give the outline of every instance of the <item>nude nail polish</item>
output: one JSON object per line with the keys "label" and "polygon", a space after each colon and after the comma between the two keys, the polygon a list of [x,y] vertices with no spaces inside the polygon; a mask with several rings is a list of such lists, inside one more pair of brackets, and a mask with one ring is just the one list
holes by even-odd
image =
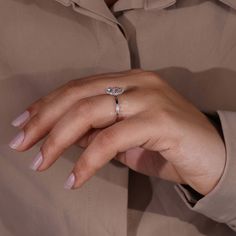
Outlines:
{"label": "nude nail polish", "polygon": [[23,142],[24,138],[25,134],[24,136],[24,131],[22,131],[16,135],[9,144],[9,146],[13,149],[17,149]]}
{"label": "nude nail polish", "polygon": [[16,119],[11,122],[11,125],[15,127],[17,127],[24,123],[30,116],[30,115],[29,111],[26,111],[24,112],[17,117]]}
{"label": "nude nail polish", "polygon": [[43,161],[42,153],[40,152],[39,152],[34,159],[30,166],[30,170],[31,169],[33,170],[36,171]]}
{"label": "nude nail polish", "polygon": [[72,172],[66,181],[64,185],[64,188],[67,189],[71,189],[73,186],[75,182],[75,176]]}

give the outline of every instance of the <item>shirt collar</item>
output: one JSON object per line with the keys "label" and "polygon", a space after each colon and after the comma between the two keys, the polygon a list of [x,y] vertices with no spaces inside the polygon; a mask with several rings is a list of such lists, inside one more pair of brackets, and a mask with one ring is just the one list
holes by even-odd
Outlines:
{"label": "shirt collar", "polygon": [[[112,6],[113,11],[120,11],[138,8],[151,9],[163,9],[175,4],[178,0],[119,0],[119,1],[115,3],[113,7]],[[223,3],[236,10],[236,0],[217,0]]]}
{"label": "shirt collar", "polygon": [[148,10],[149,9],[162,9],[172,5],[176,3],[176,0],[120,0],[116,2],[112,8],[112,9],[114,12],[126,10],[141,8]]}
{"label": "shirt collar", "polygon": [[236,10],[236,1],[234,0],[218,0],[226,4]]}
{"label": "shirt collar", "polygon": [[68,7],[68,6],[72,6],[74,10],[88,16],[95,18],[95,19],[103,21],[112,25],[116,24],[120,25],[120,24],[116,18],[109,9],[106,4],[104,0],[55,0],[58,2]]}
{"label": "shirt collar", "polygon": [[[112,25],[116,24],[120,25],[116,18],[109,9],[106,5],[104,0],[56,0],[65,6],[69,6],[72,5],[74,9],[75,10],[82,13],[82,14],[86,14],[92,17],[110,24]],[[166,8],[175,4],[178,0],[119,0],[113,5],[112,10],[113,12],[117,12],[125,10],[129,10],[133,9],[142,8],[147,10],[150,9],[162,9]],[[217,0],[223,3],[236,10],[236,0]]]}
{"label": "shirt collar", "polygon": [[[153,8],[165,8],[170,6],[176,3],[177,0],[119,0],[118,2],[114,4],[113,9],[117,11],[123,9],[121,10],[125,10],[137,8],[144,8],[148,9]],[[95,10],[99,9],[100,10],[105,14],[109,14],[108,12],[109,10],[105,7],[104,6],[104,0],[55,0],[66,6],[69,6],[73,2],[78,4]],[[234,9],[236,9],[236,0],[217,0],[219,1],[226,4]]]}

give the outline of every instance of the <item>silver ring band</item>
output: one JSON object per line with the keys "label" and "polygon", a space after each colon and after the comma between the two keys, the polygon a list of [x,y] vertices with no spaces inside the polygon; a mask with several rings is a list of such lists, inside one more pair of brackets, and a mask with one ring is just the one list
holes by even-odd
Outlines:
{"label": "silver ring band", "polygon": [[120,108],[119,103],[118,96],[115,96],[116,108],[115,107],[117,118],[119,116],[120,112]]}
{"label": "silver ring band", "polygon": [[124,92],[124,88],[118,87],[109,87],[105,89],[106,94],[107,94],[111,95],[115,97],[115,110],[117,118],[118,119],[119,117],[120,111],[120,109],[121,111],[119,102],[118,98],[118,95],[120,95]]}

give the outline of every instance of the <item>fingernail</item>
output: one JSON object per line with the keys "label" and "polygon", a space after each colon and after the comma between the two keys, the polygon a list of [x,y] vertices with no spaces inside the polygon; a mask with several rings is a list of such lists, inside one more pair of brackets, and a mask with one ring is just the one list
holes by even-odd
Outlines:
{"label": "fingernail", "polygon": [[71,173],[64,185],[64,188],[67,189],[71,189],[73,186],[75,182],[75,175],[72,173]]}
{"label": "fingernail", "polygon": [[30,115],[29,111],[26,111],[24,112],[20,115],[14,120],[11,122],[11,125],[17,127],[24,123],[30,116]]}
{"label": "fingernail", "polygon": [[35,171],[36,171],[43,161],[42,153],[40,151],[36,156],[31,165],[30,164],[30,169],[34,170]]}
{"label": "fingernail", "polygon": [[9,146],[13,149],[15,149],[20,146],[24,139],[24,131],[22,131],[16,135],[9,144]]}

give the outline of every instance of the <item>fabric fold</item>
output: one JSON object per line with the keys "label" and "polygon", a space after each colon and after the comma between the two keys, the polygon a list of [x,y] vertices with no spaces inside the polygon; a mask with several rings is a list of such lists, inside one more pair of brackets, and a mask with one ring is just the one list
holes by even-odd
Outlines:
{"label": "fabric fold", "polygon": [[223,3],[224,3],[232,8],[236,10],[236,1],[234,0],[218,0],[221,1]]}
{"label": "fabric fold", "polygon": [[226,145],[226,165],[224,171],[220,180],[213,190],[197,202],[192,193],[185,188],[180,185],[176,185],[176,189],[178,193],[187,206],[192,210],[200,213],[218,222],[227,224],[232,230],[236,231],[236,216],[235,191],[233,187],[235,180],[235,174],[236,160],[234,156],[235,152],[236,132],[235,124],[235,120],[236,114],[233,112],[218,110],[217,112],[221,120],[224,137]]}
{"label": "fabric fold", "polygon": [[[157,9],[157,8],[161,9],[169,7],[173,5],[179,1],[177,0],[142,0],[145,2],[144,7],[146,9],[155,9],[153,8]],[[218,0],[218,1],[223,3],[234,9],[236,9],[236,1],[234,0]]]}
{"label": "fabric fold", "polygon": [[120,25],[120,24],[118,21],[109,9],[106,4],[104,0],[95,0],[97,1],[91,0],[55,0],[58,2],[68,7],[68,6],[72,6],[72,7],[75,11],[88,16],[104,22],[109,24],[113,26]]}
{"label": "fabric fold", "polygon": [[[63,5],[68,6],[72,5],[74,10],[82,14],[84,14],[94,18],[105,22],[111,25],[119,25],[122,27],[115,17],[111,12],[116,12],[135,9],[143,9],[147,10],[152,9],[164,9],[169,7],[175,4],[179,0],[118,0],[111,8],[111,10],[107,7],[104,0],[55,0]],[[220,2],[225,4],[234,9],[236,9],[236,0],[217,0]]]}

